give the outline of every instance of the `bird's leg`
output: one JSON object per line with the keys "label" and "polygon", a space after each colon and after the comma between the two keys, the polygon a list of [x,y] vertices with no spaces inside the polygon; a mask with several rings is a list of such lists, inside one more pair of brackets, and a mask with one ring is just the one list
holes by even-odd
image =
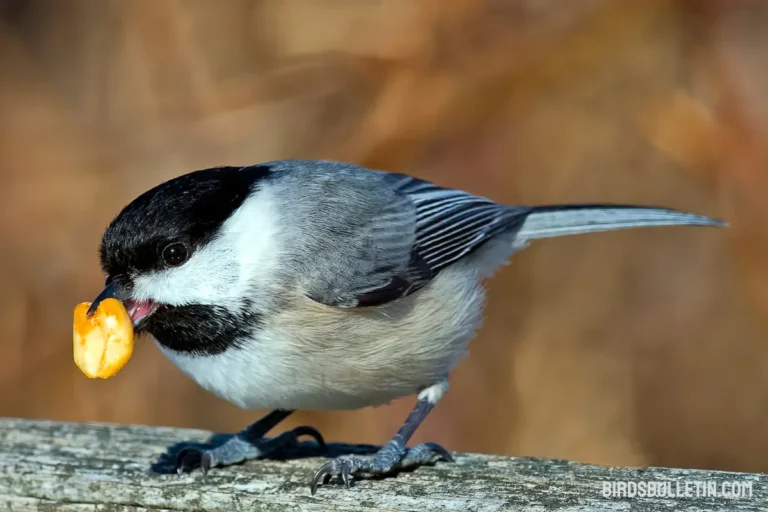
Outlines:
{"label": "bird's leg", "polygon": [[311,436],[323,448],[325,443],[320,433],[312,427],[300,426],[269,439],[262,436],[295,411],[278,409],[273,411],[240,432],[234,435],[221,445],[205,449],[199,448],[188,448],[181,451],[176,458],[176,469],[179,474],[190,471],[199,466],[204,474],[212,467],[232,465],[251,459],[262,458],[288,447],[295,447],[298,443],[298,436]]}
{"label": "bird's leg", "polygon": [[443,460],[447,462],[453,462],[453,458],[446,449],[435,443],[424,443],[411,448],[406,447],[407,443],[417,429],[445,392],[449,386],[446,380],[425,389],[418,396],[418,401],[404,423],[390,441],[376,453],[372,459],[366,459],[355,457],[342,457],[336,458],[320,467],[311,481],[310,488],[312,495],[316,491],[318,484],[324,483],[332,476],[340,476],[346,487],[350,487],[350,477],[364,475],[374,476],[387,474],[405,467],[411,467],[433,463],[437,460]]}

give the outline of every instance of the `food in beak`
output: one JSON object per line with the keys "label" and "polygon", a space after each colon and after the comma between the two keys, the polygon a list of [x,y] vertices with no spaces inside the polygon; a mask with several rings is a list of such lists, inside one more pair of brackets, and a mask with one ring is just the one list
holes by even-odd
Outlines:
{"label": "food in beak", "polygon": [[114,298],[106,298],[100,302],[91,316],[87,314],[92,303],[86,302],[78,304],[74,311],[73,334],[73,349],[74,361],[78,368],[89,378],[110,378],[126,365],[133,353],[134,339],[133,321],[122,302]]}

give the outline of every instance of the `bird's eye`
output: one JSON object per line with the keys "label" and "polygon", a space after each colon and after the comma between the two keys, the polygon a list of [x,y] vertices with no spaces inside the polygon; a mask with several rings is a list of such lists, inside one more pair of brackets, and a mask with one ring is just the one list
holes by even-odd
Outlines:
{"label": "bird's eye", "polygon": [[165,247],[162,253],[162,257],[165,263],[170,266],[178,266],[184,263],[188,257],[188,252],[186,246],[182,243],[172,243]]}

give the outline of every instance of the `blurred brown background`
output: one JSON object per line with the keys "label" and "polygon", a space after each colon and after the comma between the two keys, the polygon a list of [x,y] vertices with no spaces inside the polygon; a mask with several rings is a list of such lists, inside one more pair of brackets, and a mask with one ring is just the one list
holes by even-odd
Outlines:
{"label": "blurred brown background", "polygon": [[[768,203],[768,2],[732,0],[451,0],[322,1],[190,0],[1,0],[0,7],[0,415],[83,421],[129,422],[237,431],[264,411],[242,411],[202,391],[165,360],[151,342],[140,340],[133,360],[114,380],[90,381],[77,371],[71,356],[71,310],[78,301],[90,300],[103,284],[96,257],[100,233],[126,202],[158,182],[194,169],[223,164],[250,164],[278,158],[329,158],[409,173],[509,203],[630,202],[668,206],[726,218],[730,230],[672,228],[639,230],[548,240],[520,253],[491,281],[487,323],[453,377],[451,390],[413,440],[433,440],[457,450],[554,457],[609,464],[673,466],[768,471]],[[296,415],[283,427],[314,423],[331,440],[385,443],[404,419],[414,399],[403,399],[386,408]]]}

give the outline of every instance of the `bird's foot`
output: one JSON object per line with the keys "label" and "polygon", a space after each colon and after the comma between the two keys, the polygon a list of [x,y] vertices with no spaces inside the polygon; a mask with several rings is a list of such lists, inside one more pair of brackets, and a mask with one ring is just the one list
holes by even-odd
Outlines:
{"label": "bird's foot", "polygon": [[434,443],[424,443],[411,448],[406,448],[404,443],[392,440],[377,452],[373,458],[348,457],[338,457],[320,467],[315,474],[310,485],[311,492],[314,496],[319,484],[324,484],[333,476],[340,477],[345,486],[349,489],[352,476],[383,476],[407,468],[433,464],[438,461],[453,462],[453,458],[447,450],[438,444]]}
{"label": "bird's foot", "polygon": [[205,475],[211,467],[226,466],[254,459],[273,457],[287,450],[298,448],[300,436],[310,436],[317,442],[319,450],[325,450],[325,443],[321,434],[314,428],[307,426],[300,426],[272,438],[261,437],[251,440],[246,431],[236,434],[219,446],[207,448],[184,448],[176,457],[176,470],[178,474],[190,472],[199,467]]}

